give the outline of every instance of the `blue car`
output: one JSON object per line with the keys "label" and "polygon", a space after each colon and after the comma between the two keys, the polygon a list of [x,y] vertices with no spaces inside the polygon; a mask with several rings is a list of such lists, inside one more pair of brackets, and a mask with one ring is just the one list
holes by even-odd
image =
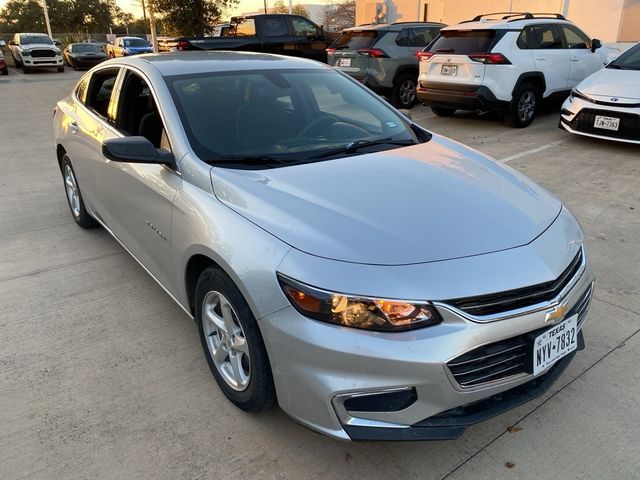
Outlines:
{"label": "blue car", "polygon": [[107,51],[109,57],[112,58],[128,56],[145,53],[152,53],[153,49],[149,43],[144,39],[137,37],[119,37],[114,41],[113,45],[109,45]]}

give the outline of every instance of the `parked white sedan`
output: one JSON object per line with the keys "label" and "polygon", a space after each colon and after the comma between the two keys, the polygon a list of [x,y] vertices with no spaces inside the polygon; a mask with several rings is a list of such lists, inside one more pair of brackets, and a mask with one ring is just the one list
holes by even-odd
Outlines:
{"label": "parked white sedan", "polygon": [[591,75],[574,88],[569,98],[565,101],[561,113],[560,126],[569,132],[599,138],[615,140],[630,143],[640,144],[640,43],[632,47],[603,69]]}

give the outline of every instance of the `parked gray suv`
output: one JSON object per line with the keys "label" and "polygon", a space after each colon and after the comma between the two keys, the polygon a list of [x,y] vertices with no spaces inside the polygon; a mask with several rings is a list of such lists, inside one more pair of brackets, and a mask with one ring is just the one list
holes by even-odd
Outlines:
{"label": "parked gray suv", "polygon": [[328,64],[350,75],[381,95],[389,97],[393,104],[400,108],[411,108],[416,101],[416,90],[419,67],[417,53],[438,36],[440,30],[445,24],[430,22],[398,22],[391,24],[360,26],[346,29],[327,50]]}

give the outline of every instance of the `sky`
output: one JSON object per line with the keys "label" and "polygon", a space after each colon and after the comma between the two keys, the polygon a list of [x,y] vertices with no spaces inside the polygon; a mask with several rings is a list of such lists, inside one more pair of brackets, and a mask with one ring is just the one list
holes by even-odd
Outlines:
{"label": "sky", "polygon": [[[236,7],[228,11],[228,16],[231,16],[242,13],[247,12],[257,11],[263,8],[263,0],[241,0]],[[133,2],[130,0],[116,0],[116,2],[122,9],[131,13],[137,17],[141,17],[142,15],[141,9],[139,5],[139,1]],[[302,3],[326,3],[326,0],[293,0],[293,4]],[[271,6],[276,0],[267,0],[268,6]],[[0,0],[0,7],[1,7],[9,0]],[[288,0],[285,0],[285,5],[288,5]]]}

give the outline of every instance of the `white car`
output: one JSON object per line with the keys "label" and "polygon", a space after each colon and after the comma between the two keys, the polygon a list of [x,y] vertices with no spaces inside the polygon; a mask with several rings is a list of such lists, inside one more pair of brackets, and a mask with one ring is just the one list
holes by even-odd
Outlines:
{"label": "white car", "polygon": [[60,49],[56,46],[51,38],[45,34],[39,33],[16,33],[12,41],[9,42],[9,47],[16,67],[22,67],[24,72],[27,73],[34,69],[45,68],[56,68],[58,72],[64,72],[64,67],[62,53]]}
{"label": "white car", "polygon": [[560,126],[569,132],[582,135],[636,144],[640,143],[640,42],[624,53],[605,68],[588,77],[575,88],[564,104],[561,113]]}
{"label": "white car", "polygon": [[602,68],[606,62],[600,40],[590,38],[574,24],[558,14],[506,13],[480,15],[469,21],[442,29],[439,36],[420,53],[420,70],[417,93],[418,99],[440,116],[450,116],[458,109],[501,112],[505,114],[508,121],[515,127],[526,127],[532,122],[542,100],[554,95],[568,95],[571,89],[589,75]]}

